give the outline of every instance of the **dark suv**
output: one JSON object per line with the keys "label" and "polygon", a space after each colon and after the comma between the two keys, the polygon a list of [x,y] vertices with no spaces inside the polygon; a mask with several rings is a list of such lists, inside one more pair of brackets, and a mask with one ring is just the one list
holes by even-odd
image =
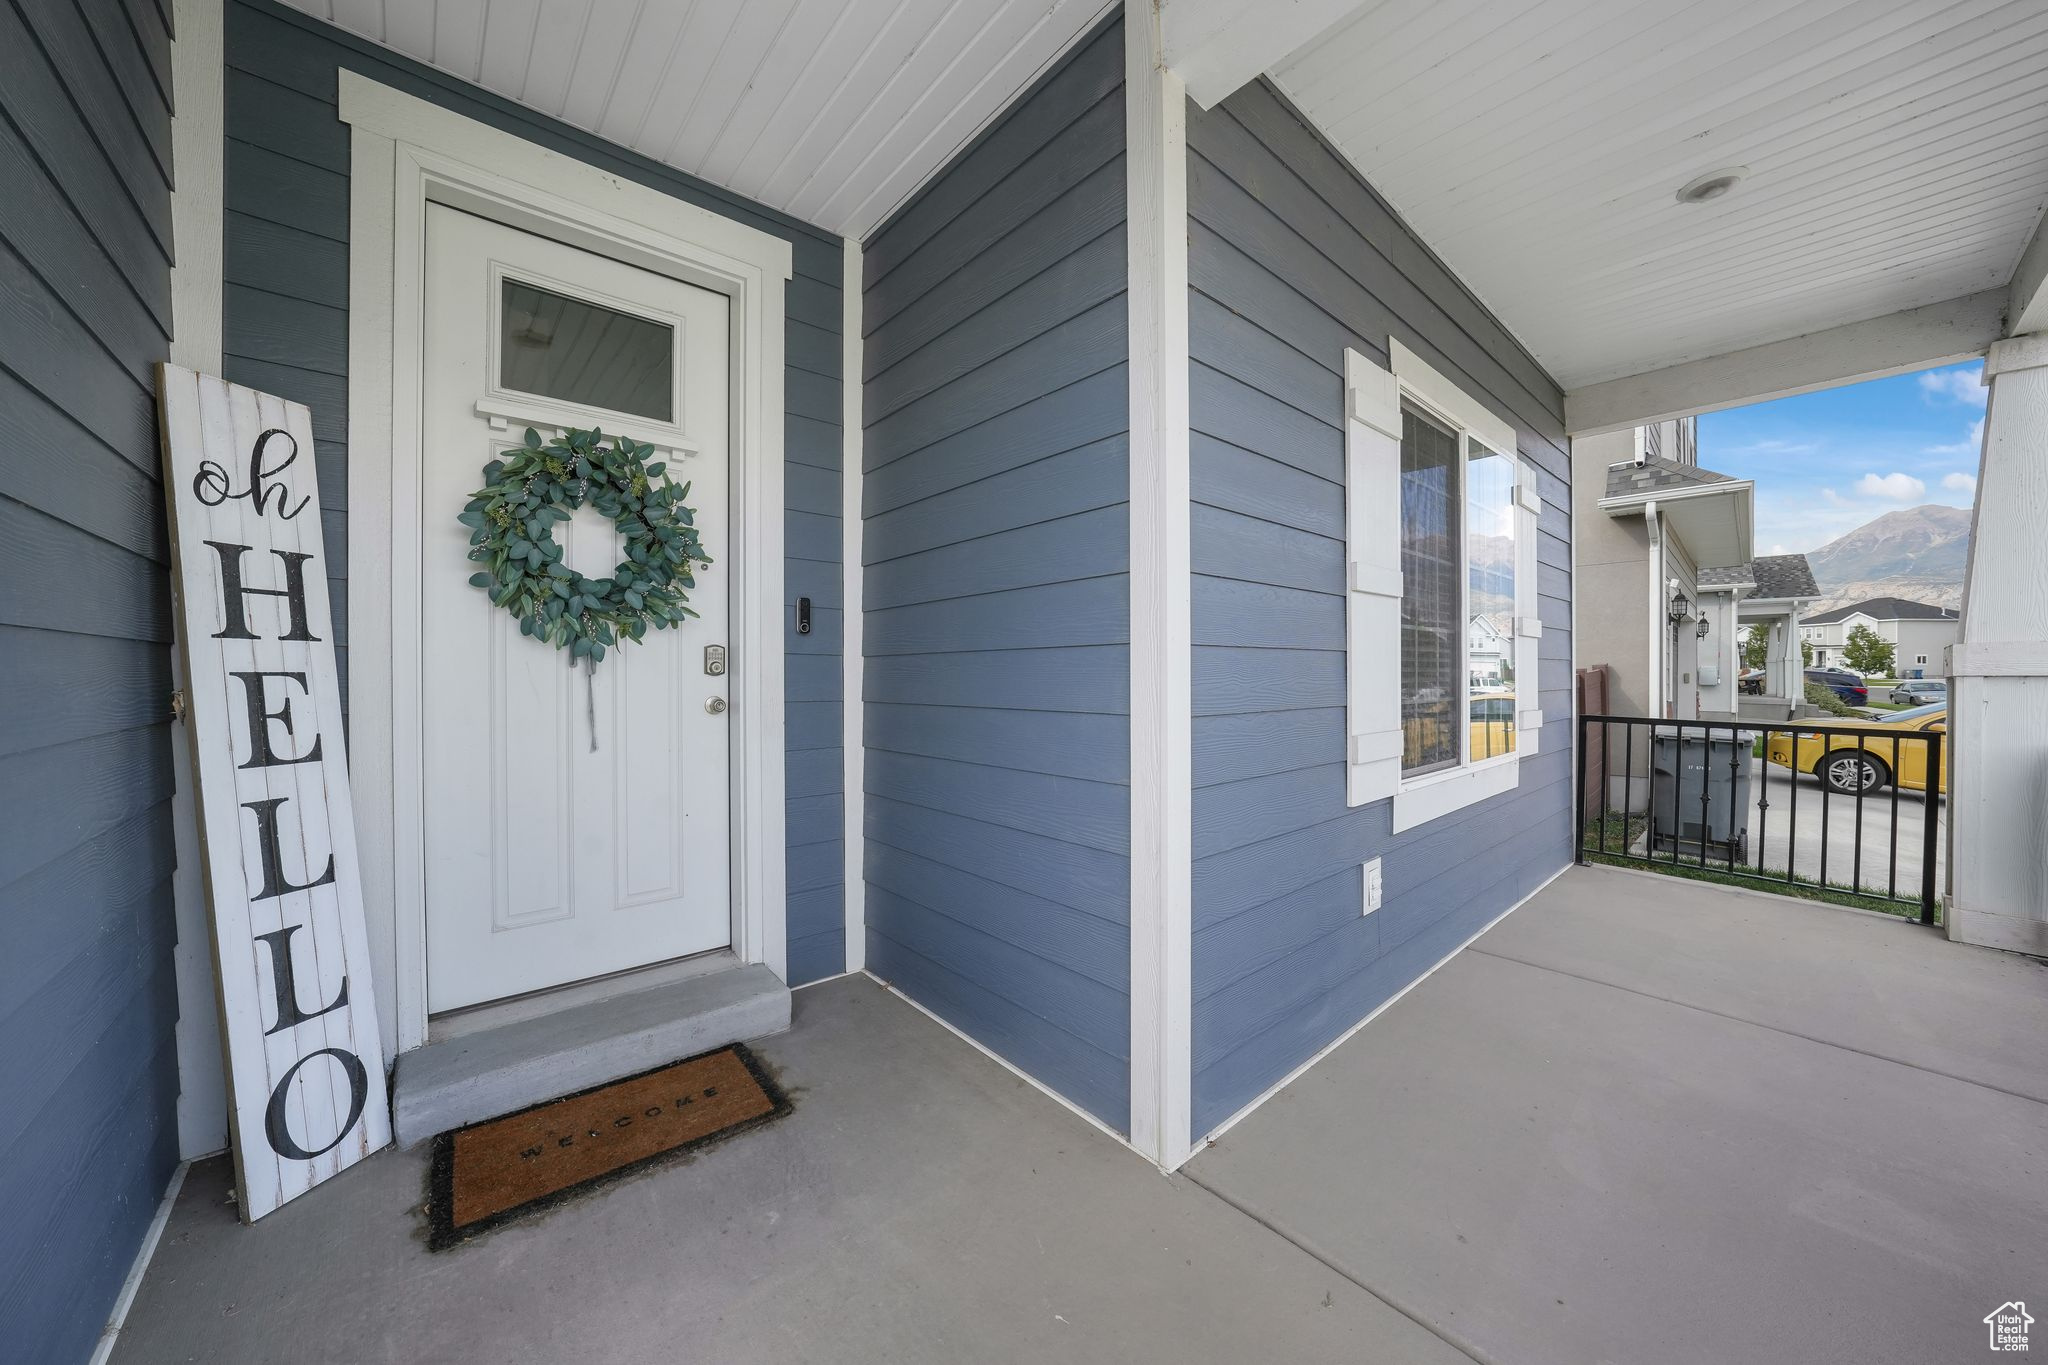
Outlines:
{"label": "dark suv", "polygon": [[1805,680],[1809,683],[1816,683],[1829,688],[1843,701],[1849,704],[1859,706],[1868,704],[1868,691],[1863,679],[1856,674],[1843,670],[1828,668],[1809,668],[1804,671]]}

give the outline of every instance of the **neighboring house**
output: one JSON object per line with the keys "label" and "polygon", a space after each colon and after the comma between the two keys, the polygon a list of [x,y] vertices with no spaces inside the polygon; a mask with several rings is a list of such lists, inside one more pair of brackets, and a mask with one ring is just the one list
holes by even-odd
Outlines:
{"label": "neighboring house", "polygon": [[[1575,523],[1582,581],[1578,616],[1580,665],[1607,665],[1610,712],[1693,720],[1731,681],[1725,661],[1727,629],[1715,638],[1712,602],[1726,598],[1723,569],[1745,569],[1752,557],[1753,484],[1698,467],[1692,419],[1573,441]],[[1653,454],[1652,445],[1681,452],[1683,459]]]}
{"label": "neighboring house", "polygon": [[1955,610],[1895,597],[1884,597],[1863,601],[1804,618],[1800,637],[1813,648],[1813,666],[1846,667],[1845,651],[1850,633],[1858,626],[1866,626],[1895,647],[1894,675],[1902,678],[1943,677],[1946,649],[1957,641],[1961,625],[1960,614]]}
{"label": "neighboring house", "polygon": [[[1685,414],[1991,350],[1972,614],[2001,630],[1956,750],[1957,857],[1961,934],[2048,946],[2023,798],[2039,767],[2028,641],[2048,638],[2031,510],[2048,500],[2048,341],[2048,296],[2017,212],[1977,225],[1975,191],[1846,214],[1814,191],[1842,160],[1920,175],[1918,125],[1861,119],[1854,149],[1803,151],[1838,82],[1817,57],[1705,6],[1672,7],[1638,49],[1640,86],[1692,51],[1772,66],[1768,82],[1707,81],[1771,184],[1747,198],[1677,114],[1645,122],[1596,26],[1532,47],[1543,14],[1439,24],[1412,5],[1038,2],[793,4],[69,0],[0,6],[0,260],[0,549],[1,792],[0,1337],[11,1359],[77,1360],[92,1351],[177,1163],[228,1141],[211,950],[177,674],[154,366],[166,359],[309,407],[358,849],[368,964],[403,1141],[429,1063],[554,1095],[604,1080],[625,1049],[524,1044],[579,996],[598,935],[612,992],[661,990],[665,1026],[789,1018],[790,989],[846,971],[871,971],[1143,1158],[1170,1169],[1550,879],[1573,858],[1573,658],[1616,669],[1616,710],[1697,715],[1702,571],[1751,563],[1750,484],[1697,469]],[[665,652],[623,645],[581,689],[471,587],[460,513],[485,461],[531,425],[637,433],[681,453],[714,564]],[[1889,78],[1937,84],[1948,59],[1900,50]],[[642,934],[615,912],[676,903]],[[1636,268],[1647,241],[1684,270]]]}
{"label": "neighboring house", "polygon": [[1472,687],[1497,687],[1506,682],[1511,684],[1514,676],[1514,624],[1512,613],[1486,612],[1473,615],[1469,620],[1467,638],[1468,675]]}
{"label": "neighboring house", "polygon": [[[1700,597],[1707,608],[1708,630],[1701,643],[1701,714],[1713,718],[1791,719],[1803,696],[1803,672],[1798,646],[1803,612],[1820,594],[1805,555],[1759,556],[1746,565],[1705,570],[1699,576]],[[1742,640],[1753,626],[1765,630],[1766,658],[1762,690],[1757,696],[1739,693]]]}

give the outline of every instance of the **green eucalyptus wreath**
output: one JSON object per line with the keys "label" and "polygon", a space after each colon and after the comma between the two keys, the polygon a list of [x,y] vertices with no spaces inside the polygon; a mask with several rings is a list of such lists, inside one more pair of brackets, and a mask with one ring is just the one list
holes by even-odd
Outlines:
{"label": "green eucalyptus wreath", "polygon": [[[608,446],[601,430],[568,430],[559,441],[544,443],[535,430],[526,430],[523,449],[484,466],[485,485],[474,494],[457,519],[471,531],[468,558],[485,566],[468,580],[520,619],[521,633],[570,649],[572,657],[597,662],[618,640],[642,641],[647,630],[673,626],[698,614],[686,605],[697,566],[710,564],[685,499],[690,485],[675,485],[662,462],[646,463],[654,447],[615,435]],[[608,578],[589,578],[565,566],[552,528],[586,503],[613,520],[624,541],[626,557]]]}

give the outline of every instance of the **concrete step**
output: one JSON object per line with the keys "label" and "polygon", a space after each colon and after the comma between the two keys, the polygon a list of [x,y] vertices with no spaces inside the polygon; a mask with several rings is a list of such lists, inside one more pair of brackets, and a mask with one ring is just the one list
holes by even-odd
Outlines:
{"label": "concrete step", "polygon": [[427,1045],[398,1057],[393,1100],[394,1130],[400,1146],[410,1147],[446,1130],[507,1113],[731,1043],[787,1031],[790,1020],[790,991],[765,965],[753,964],[619,994]]}

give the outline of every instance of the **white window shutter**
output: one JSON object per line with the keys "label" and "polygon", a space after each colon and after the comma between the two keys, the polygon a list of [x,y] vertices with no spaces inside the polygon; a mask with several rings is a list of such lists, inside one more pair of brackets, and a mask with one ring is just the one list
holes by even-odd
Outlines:
{"label": "white window shutter", "polygon": [[1523,759],[1538,753],[1543,717],[1540,695],[1541,643],[1543,632],[1538,589],[1540,516],[1542,506],[1536,465],[1518,458],[1516,505],[1516,596],[1515,639],[1517,727],[1516,752]]}
{"label": "white window shutter", "polygon": [[1399,786],[1403,748],[1399,701],[1401,569],[1400,562],[1400,386],[1395,374],[1356,351],[1346,350],[1347,687],[1347,801],[1353,806],[1392,797]]}

